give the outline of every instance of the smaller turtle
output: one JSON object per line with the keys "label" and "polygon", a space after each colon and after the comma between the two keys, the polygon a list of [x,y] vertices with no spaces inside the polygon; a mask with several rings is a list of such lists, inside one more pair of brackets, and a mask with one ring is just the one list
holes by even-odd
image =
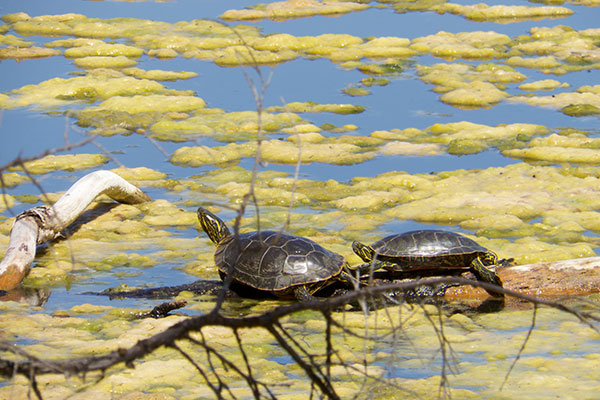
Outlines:
{"label": "smaller turtle", "polygon": [[[485,248],[473,240],[454,232],[439,230],[420,230],[387,236],[369,246],[356,241],[352,245],[353,251],[366,263],[355,267],[362,274],[377,270],[384,269],[390,271],[407,271],[441,269],[470,269],[475,275],[478,280],[502,286],[501,280],[495,271],[498,261],[497,255],[492,251]],[[496,297],[500,294],[488,291]]]}
{"label": "smaller turtle", "polygon": [[342,256],[334,252],[327,250],[315,242],[303,237],[272,231],[262,231],[233,235],[222,220],[204,208],[198,208],[197,213],[200,224],[208,236],[217,246],[214,258],[222,279],[225,279],[229,273],[234,281],[244,286],[272,293],[278,297],[286,297],[295,296],[298,301],[313,300],[315,292],[336,281],[340,281],[353,287],[355,279],[347,272],[351,269]]}

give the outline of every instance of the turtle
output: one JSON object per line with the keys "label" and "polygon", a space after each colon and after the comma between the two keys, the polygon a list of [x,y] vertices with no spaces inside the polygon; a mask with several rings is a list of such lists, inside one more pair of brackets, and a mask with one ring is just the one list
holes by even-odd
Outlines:
{"label": "turtle", "polygon": [[349,274],[350,266],[341,255],[326,249],[310,239],[277,231],[258,231],[233,235],[225,224],[218,216],[201,207],[196,212],[202,228],[217,247],[214,255],[215,263],[224,281],[230,273],[233,282],[265,292],[269,292],[277,297],[293,297],[302,302],[317,299],[312,294],[336,281],[349,285],[354,285],[355,279]]}
{"label": "turtle", "polygon": [[[365,263],[354,268],[362,274],[377,270],[384,269],[388,271],[406,271],[444,269],[464,269],[469,268],[475,275],[478,280],[501,286],[502,282],[495,269],[498,264],[503,265],[504,259],[499,262],[496,253],[483,247],[473,240],[455,232],[440,230],[416,230],[385,237],[369,246],[356,241],[352,243],[353,250]],[[501,295],[490,290],[489,293],[495,296]]]}

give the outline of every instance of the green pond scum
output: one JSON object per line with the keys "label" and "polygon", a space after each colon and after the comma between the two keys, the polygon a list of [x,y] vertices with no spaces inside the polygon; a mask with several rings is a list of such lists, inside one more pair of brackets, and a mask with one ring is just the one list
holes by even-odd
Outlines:
{"label": "green pond scum", "polygon": [[[93,284],[134,279],[137,284],[115,284],[118,291],[157,286],[146,276],[162,274],[209,280],[220,279],[214,264],[214,245],[200,229],[195,211],[200,205],[222,215],[234,227],[235,211],[251,191],[256,202],[240,220],[240,232],[277,228],[309,238],[344,256],[351,266],[362,262],[351,250],[351,241],[373,242],[407,221],[457,229],[517,264],[595,256],[600,249],[600,141],[597,130],[577,129],[577,122],[600,115],[600,84],[570,84],[572,74],[598,72],[600,28],[570,28],[572,13],[597,13],[598,0],[542,1],[525,5],[478,4],[462,5],[442,0],[394,1],[289,0],[257,4],[213,16],[170,22],[139,18],[93,18],[80,13],[35,16],[21,11],[0,17],[0,59],[5,62],[63,61],[66,69],[55,77],[35,78],[0,94],[0,109],[67,117],[80,129],[109,142],[143,135],[167,149],[164,157],[144,165],[127,159],[128,146],[110,157],[91,147],[50,155],[1,172],[0,255],[7,247],[16,207],[27,208],[57,201],[69,182],[93,169],[109,169],[152,195],[153,201],[137,205],[117,204],[104,195],[93,201],[83,218],[63,232],[64,237],[40,249],[23,287],[33,290],[54,290],[73,297]],[[332,326],[333,364],[329,372],[340,398],[437,398],[444,372],[452,398],[495,399],[595,398],[599,390],[599,333],[568,314],[548,308],[537,308],[535,329],[529,334],[534,311],[525,307],[493,313],[462,312],[480,305],[468,303],[441,310],[433,306],[400,305],[368,314],[346,311],[331,316],[348,331]],[[138,319],[151,303],[125,308],[116,301],[53,306],[52,310],[13,301],[0,302],[0,339],[15,343],[35,357],[58,360],[127,348],[195,314],[211,312],[215,297],[184,292],[177,297],[188,302],[183,312],[160,319]],[[129,368],[121,365],[84,379],[54,374],[36,377],[45,398],[98,399],[194,399],[215,397],[200,374],[174,348],[161,348]],[[212,68],[246,74],[263,65],[272,68],[277,77],[279,65],[315,61],[350,77],[323,88],[333,96],[298,98],[292,93],[275,93],[287,99],[263,104],[262,109],[215,106],[214,94],[197,85],[194,65],[210,63]],[[237,329],[244,354],[231,328],[210,326],[190,335],[199,342],[205,341],[242,369],[248,358],[254,378],[269,386],[275,398],[304,400],[314,387],[266,329]],[[465,18],[460,30],[431,30],[411,37],[365,36],[339,32],[285,33],[288,20],[350,17],[362,22],[387,9],[399,14],[427,12],[438,18]],[[375,111],[372,100],[401,80],[414,79],[436,100],[463,115],[413,126],[398,118],[391,126],[361,127],[361,117]],[[298,336],[320,364],[327,352],[323,314],[307,311],[282,318],[281,325],[294,337]],[[573,127],[514,121],[485,124],[469,120],[469,111],[491,112],[499,105],[553,113],[573,121]],[[504,159],[502,166],[409,172],[393,164],[402,157],[436,160],[493,154]],[[200,365],[213,364],[219,379],[229,387],[231,397],[250,398],[254,395],[236,372],[208,358],[202,346],[183,340],[176,343]],[[228,315],[258,315],[286,301],[226,300],[222,312]],[[26,398],[32,389],[26,377],[0,381],[0,399]],[[23,195],[23,189],[34,178],[43,181],[58,175],[62,186]],[[316,177],[303,170],[317,167],[325,171],[357,169],[348,178]],[[439,322],[453,354],[444,368],[439,347]],[[526,339],[527,343],[503,388],[502,382]],[[528,20],[527,28],[509,31],[500,27]],[[383,171],[367,169],[378,162],[393,166]],[[277,21],[267,32],[258,25],[264,20]],[[257,154],[261,155],[255,172],[251,166]],[[2,358],[15,360],[16,356],[3,351]],[[597,306],[597,295],[584,299]],[[179,59],[185,67],[171,67]]]}

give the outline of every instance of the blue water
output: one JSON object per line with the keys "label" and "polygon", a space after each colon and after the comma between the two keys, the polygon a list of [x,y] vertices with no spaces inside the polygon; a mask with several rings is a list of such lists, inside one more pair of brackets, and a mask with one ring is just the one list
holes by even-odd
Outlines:
{"label": "blue water", "polygon": [[[359,114],[339,115],[329,113],[300,115],[312,124],[357,125],[358,130],[350,134],[367,136],[377,130],[415,128],[424,129],[436,123],[446,123],[464,120],[493,126],[505,123],[538,123],[553,128],[568,126],[588,131],[594,135],[598,133],[597,118],[571,118],[555,110],[505,102],[488,109],[461,110],[442,103],[432,86],[418,80],[414,68],[409,68],[390,78],[388,86],[370,86],[371,96],[352,97],[341,92],[345,88],[355,86],[367,76],[355,70],[345,70],[325,59],[311,60],[299,58],[273,68],[261,67],[263,77],[270,77],[264,101],[265,108],[296,101],[313,101],[319,103],[350,103],[365,106],[365,111]],[[564,4],[577,12],[569,18],[506,24],[472,22],[458,16],[428,12],[395,13],[392,8],[385,6],[335,17],[316,17],[277,22],[265,20],[248,24],[260,27],[263,33],[288,33],[299,36],[329,33],[346,33],[361,37],[396,36],[412,39],[442,31],[455,32],[481,30],[492,30],[514,37],[527,33],[531,27],[566,24],[576,29],[596,27],[599,9]],[[248,1],[181,0],[164,3],[66,0],[48,2],[4,0],[0,4],[0,14],[26,12],[32,16],[73,12],[96,18],[133,17],[173,22],[203,18],[217,19],[222,12],[251,5]],[[162,83],[171,89],[192,90],[211,107],[232,111],[254,110],[256,106],[246,77],[258,85],[259,78],[253,68],[224,68],[208,62],[180,57],[170,60],[160,60],[144,56],[138,60],[140,68],[197,72],[197,78]],[[85,138],[85,131],[75,126],[74,121],[58,113],[30,109],[3,110],[0,114],[0,167],[17,157],[30,157],[64,144],[66,135],[70,144]],[[433,173],[449,170],[497,167],[519,162],[503,156],[495,149],[473,155],[461,156],[444,155],[422,157],[400,156],[380,156],[372,160],[351,166],[339,166],[316,163],[300,167],[300,177],[319,180],[334,179],[346,183],[358,176],[373,176],[391,171],[405,171],[409,173]],[[162,152],[171,153],[181,146],[195,143],[159,142],[160,150],[141,134],[126,136],[102,137],[76,151],[95,153],[106,151],[114,158],[102,168],[147,166],[167,173],[173,179],[184,179],[216,167],[188,168],[170,164]],[[5,92],[56,77],[68,78],[81,71],[69,60],[59,56],[45,59],[0,62],[0,92]],[[529,81],[551,78],[570,83],[572,88],[600,81],[600,72],[596,70],[571,73],[558,77],[548,76],[532,70],[523,70]],[[70,173],[60,172],[40,177],[40,186],[47,191],[65,190],[88,170]],[[149,279],[151,284],[172,284],[196,279],[181,272],[163,279],[164,270],[154,267],[150,277],[145,270],[140,277],[123,278],[135,285],[137,280]],[[380,228],[384,231],[418,229],[424,225],[409,221],[391,221]],[[151,196],[184,203],[186,199],[161,189],[145,188]],[[117,272],[95,277],[84,285],[118,283]],[[30,183],[9,190],[10,195],[37,194],[39,189]],[[267,164],[258,169],[282,171],[293,175],[296,166]],[[446,61],[430,56],[421,56],[415,59],[418,64],[433,64]],[[69,305],[71,297],[55,295],[49,304]],[[29,208],[30,204],[21,204],[4,214],[9,216]],[[42,44],[56,38],[34,36],[26,39]],[[209,138],[197,138],[195,144],[222,145]],[[176,233],[184,237],[195,237],[198,231],[191,229]],[[250,169],[255,160],[245,158],[238,164]],[[512,95],[521,92],[513,85],[507,89]],[[530,5],[525,0],[513,4]]]}
{"label": "blue water", "polygon": [[[415,128],[424,129],[436,123],[466,121],[494,126],[499,124],[526,123],[542,124],[552,129],[571,127],[589,132],[593,136],[600,134],[598,117],[573,118],[551,109],[506,102],[487,109],[461,110],[442,103],[432,86],[418,80],[414,69],[410,68],[389,78],[389,85],[370,87],[371,96],[351,97],[341,92],[344,88],[356,86],[366,75],[354,70],[344,70],[328,60],[308,60],[300,58],[273,68],[260,68],[265,77],[273,74],[264,99],[265,107],[300,101],[359,104],[365,107],[364,113],[351,115],[321,114],[301,114],[303,118],[314,124],[357,125],[358,130],[350,134],[366,136],[377,130]],[[527,33],[532,27],[566,25],[576,29],[598,28],[600,8],[562,4],[576,11],[570,18],[504,24],[472,22],[458,16],[430,12],[396,13],[389,7],[376,8],[337,17],[313,17],[280,22],[264,21],[247,23],[260,27],[263,33],[287,33],[298,36],[315,35],[326,33],[346,33],[361,37],[380,36],[397,36],[411,39],[439,32],[494,31],[514,37]],[[246,7],[254,3],[246,0],[177,0],[165,3],[145,2],[64,0],[1,0],[0,15],[24,11],[32,16],[48,14],[78,13],[97,18],[131,17],[172,22],[200,19],[215,19],[226,10]],[[186,274],[181,267],[190,260],[171,261],[147,269],[123,267],[107,271],[84,271],[75,273],[75,281],[70,285],[59,283],[52,287],[50,297],[40,312],[63,310],[82,303],[104,304],[148,310],[160,301],[140,299],[112,300],[83,293],[117,286],[123,282],[131,286],[167,286],[195,281],[197,277]],[[65,135],[72,144],[83,139],[86,131],[74,126],[75,121],[60,114],[32,109],[0,110],[0,167],[18,157],[30,157],[65,144]],[[368,177],[391,171],[405,171],[412,174],[506,166],[520,161],[503,157],[497,150],[493,149],[475,155],[459,156],[445,155],[421,157],[383,156],[356,165],[340,166],[316,163],[301,166],[300,178],[348,182],[357,177]],[[159,60],[145,56],[138,59],[140,68],[196,72],[198,76],[189,80],[162,83],[167,87],[180,90],[192,90],[211,107],[232,111],[255,110],[255,103],[245,75],[240,68],[224,68],[209,62],[179,57],[172,60]],[[119,162],[109,161],[103,168],[114,168],[121,164],[131,167],[146,166],[166,173],[173,179],[185,179],[219,167],[186,168],[171,164],[159,149],[141,135],[102,137],[96,140],[101,149],[90,143],[76,152],[99,153],[105,150]],[[61,56],[44,59],[0,62],[0,94],[29,84],[35,84],[55,77],[68,78],[81,71],[70,61]],[[520,69],[528,77],[526,82],[544,79],[554,79],[571,84],[569,91],[583,85],[600,83],[600,70],[586,70],[561,76],[549,76],[532,70]],[[439,364],[436,360],[419,368],[404,368],[399,355],[399,364],[386,364],[388,376],[418,379],[438,374]],[[43,190],[51,192],[63,191],[88,171],[52,173],[38,178]],[[381,235],[423,228],[438,228],[463,231],[455,226],[426,225],[413,221],[392,220],[378,228]],[[154,199],[166,198],[187,210],[192,210],[185,193],[176,193],[154,188],[143,188]],[[39,194],[39,189],[30,183],[7,190],[12,195]],[[269,164],[259,169],[281,171],[293,175],[296,166]],[[194,238],[200,235],[195,228],[175,230],[175,237]],[[446,61],[428,55],[416,58],[416,63],[429,65]],[[180,147],[194,144],[159,142],[168,155]],[[1,215],[8,218],[28,208],[31,204],[20,204]],[[223,145],[210,138],[197,138],[197,144]],[[27,39],[42,44],[57,38],[32,37]],[[272,357],[274,361],[284,364],[291,363],[289,357]],[[250,169],[254,159],[244,159],[238,165]],[[255,83],[258,77],[251,68],[245,68]],[[523,0],[513,0],[510,4],[535,5]],[[506,90],[512,94],[522,93],[513,85]],[[231,219],[233,212],[223,212],[222,218]],[[158,239],[156,249],[144,250],[149,253],[161,248]],[[303,207],[298,213],[315,212]],[[460,4],[473,4],[481,1],[469,0]]]}

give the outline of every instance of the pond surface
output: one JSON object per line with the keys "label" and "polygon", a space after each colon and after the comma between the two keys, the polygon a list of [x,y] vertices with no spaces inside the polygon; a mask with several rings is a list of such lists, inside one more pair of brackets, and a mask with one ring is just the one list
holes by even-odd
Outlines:
{"label": "pond surface", "polygon": [[[445,2],[361,2],[368,8],[333,17],[315,16],[285,20],[223,21],[222,13],[254,5],[246,1],[183,0],[160,2],[3,0],[0,50],[12,47],[57,49],[57,55],[41,58],[2,55],[0,67],[0,167],[19,157],[28,158],[97,133],[94,142],[59,154],[105,154],[106,161],[83,168],[79,162],[62,168],[46,161],[46,171],[35,173],[36,186],[26,179],[4,190],[12,197],[11,208],[1,207],[1,248],[6,248],[12,216],[41,203],[40,187],[54,200],[78,179],[96,169],[130,168],[121,173],[156,200],[151,205],[114,207],[78,229],[66,240],[41,249],[24,287],[49,290],[49,298],[39,307],[29,308],[6,302],[2,326],[8,337],[38,352],[61,347],[56,337],[44,338],[11,324],[17,319],[26,320],[30,327],[48,326],[53,335],[65,335],[60,319],[68,314],[73,325],[116,342],[115,326],[122,322],[126,329],[141,329],[137,322],[119,320],[114,309],[151,309],[159,300],[112,300],[84,293],[125,284],[136,287],[173,285],[218,277],[212,262],[213,246],[194,219],[197,206],[210,207],[231,224],[237,207],[248,188],[254,163],[257,105],[250,86],[260,90],[260,76],[251,64],[225,66],[227,53],[241,60],[241,49],[230,50],[241,36],[258,57],[273,57],[258,69],[267,83],[262,101],[267,114],[256,187],[262,228],[281,229],[291,211],[289,232],[308,236],[346,257],[352,265],[360,260],[351,252],[351,240],[371,241],[396,232],[428,227],[464,232],[518,264],[591,256],[600,250],[600,141],[598,125],[600,110],[600,12],[595,2],[546,5],[512,0],[513,16],[534,8],[549,7],[540,18],[469,19]],[[532,344],[501,393],[498,389],[527,332],[532,311],[510,311],[466,316],[460,313],[444,317],[457,354],[456,371],[450,381],[456,397],[543,398],[549,393],[588,399],[598,388],[598,334],[559,312],[543,311]],[[441,362],[434,350],[438,345],[427,319],[421,316],[401,337],[368,345],[375,371],[420,395],[436,394]],[[212,397],[179,381],[149,391],[171,394],[174,387],[185,398]],[[265,361],[285,365],[287,378],[301,375],[286,356],[267,345]],[[279,303],[231,302],[224,307],[231,313],[259,312]],[[161,101],[166,96],[188,96],[180,105],[167,101],[153,108],[140,97],[117,106],[110,101],[139,95]],[[187,79],[157,80],[142,74],[150,70],[194,72]],[[87,44],[56,41],[74,38],[88,41],[89,47],[111,45],[94,53],[107,58],[70,56]],[[204,298],[181,312],[198,315],[209,310],[213,300]],[[329,111],[295,112],[294,103],[329,105]],[[114,380],[104,380],[119,393],[147,389]],[[241,229],[256,229],[255,208],[250,205]],[[295,195],[291,184],[297,168],[298,147],[303,158]],[[192,20],[216,20],[215,27],[202,31]],[[318,327],[304,334],[307,342],[323,340]],[[21,390],[23,382],[5,382],[0,390]],[[348,113],[334,111],[340,103],[359,107]],[[149,332],[160,331],[161,322],[144,322]],[[111,66],[117,55],[134,67]],[[84,15],[76,17],[34,17],[69,13]],[[306,326],[318,326],[318,315],[311,315]],[[300,318],[289,329],[300,331],[305,321]],[[90,303],[93,312],[78,311],[77,306]],[[200,99],[207,105],[189,108],[189,102]],[[357,342],[343,342],[344,347],[363,349]],[[77,334],[82,344],[98,339]],[[216,149],[212,159],[197,152]],[[138,56],[125,56],[120,52],[139,50]],[[105,26],[97,31],[89,19]],[[354,382],[342,373],[339,380]],[[462,1],[460,7],[479,3]]]}

